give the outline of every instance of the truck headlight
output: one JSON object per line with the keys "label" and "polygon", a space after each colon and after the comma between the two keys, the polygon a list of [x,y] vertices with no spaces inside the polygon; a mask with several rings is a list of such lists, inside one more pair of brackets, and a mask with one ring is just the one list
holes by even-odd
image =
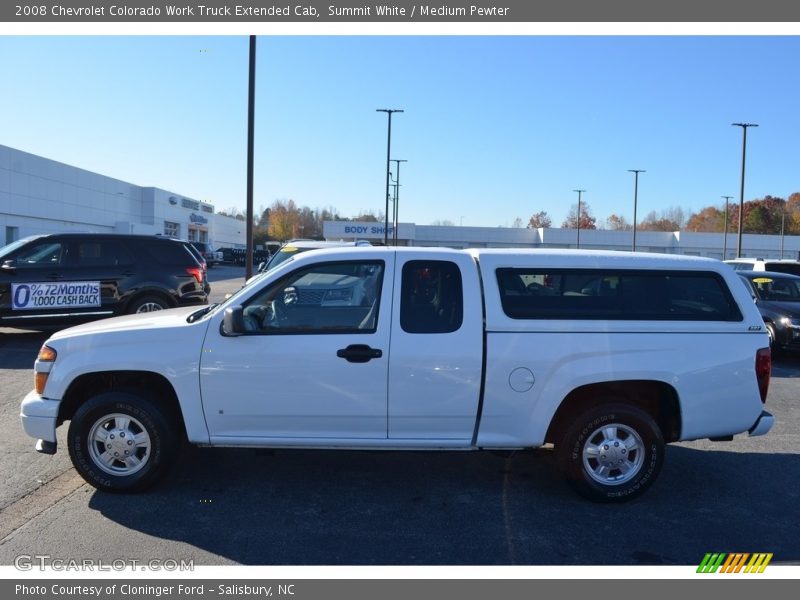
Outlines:
{"label": "truck headlight", "polygon": [[57,356],[57,352],[52,348],[44,344],[38,354],[34,367],[34,386],[37,394],[42,395],[53,364]]}
{"label": "truck headlight", "polygon": [[791,328],[800,329],[800,318],[790,317],[784,317],[779,320],[785,326]]}

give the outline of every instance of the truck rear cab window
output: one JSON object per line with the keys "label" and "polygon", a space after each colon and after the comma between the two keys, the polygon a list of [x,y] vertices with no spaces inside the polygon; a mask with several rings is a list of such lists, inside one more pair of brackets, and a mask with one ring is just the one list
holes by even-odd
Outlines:
{"label": "truck rear cab window", "polygon": [[463,321],[463,288],[460,270],[455,263],[447,261],[424,260],[407,262],[403,267],[401,297],[400,322],[403,331],[414,334],[435,333],[451,333],[460,329]]}
{"label": "truck rear cab window", "polygon": [[383,261],[349,261],[345,262],[322,263],[296,270],[281,278],[245,304],[243,312],[246,330],[254,333],[303,334],[349,333],[375,333],[377,326],[384,267]]}
{"label": "truck rear cab window", "polygon": [[503,310],[508,317],[515,319],[649,320],[702,321],[742,321],[742,316],[722,277],[715,272],[546,269],[527,269],[501,268],[496,271]]}

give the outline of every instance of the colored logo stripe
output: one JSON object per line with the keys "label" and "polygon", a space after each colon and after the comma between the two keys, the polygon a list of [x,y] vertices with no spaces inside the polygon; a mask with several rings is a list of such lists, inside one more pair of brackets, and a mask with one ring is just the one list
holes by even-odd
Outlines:
{"label": "colored logo stripe", "polygon": [[773,556],[773,553],[762,553],[758,554],[754,554],[750,562],[745,569],[744,573],[763,573]]}
{"label": "colored logo stripe", "polygon": [[773,556],[773,553],[756,553],[752,554],[746,553],[707,553],[698,567],[696,572],[701,573],[715,573],[719,570],[720,573],[738,573],[743,571],[745,573],[763,573]]}
{"label": "colored logo stripe", "polygon": [[727,555],[723,553],[707,553],[703,559],[697,570],[698,573],[715,573]]}

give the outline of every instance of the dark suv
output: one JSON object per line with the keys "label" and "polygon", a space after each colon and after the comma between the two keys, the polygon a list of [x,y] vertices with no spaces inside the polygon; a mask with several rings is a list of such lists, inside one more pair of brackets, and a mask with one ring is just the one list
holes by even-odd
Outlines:
{"label": "dark suv", "polygon": [[205,261],[208,268],[210,268],[221,262],[221,256],[213,248],[211,244],[206,242],[193,241],[189,242],[201,255]]}
{"label": "dark suv", "polygon": [[207,304],[208,291],[204,270],[185,242],[161,237],[115,234],[67,233],[29,237],[0,248],[0,326],[35,328],[50,325],[67,325],[115,315],[147,312],[185,305]]}

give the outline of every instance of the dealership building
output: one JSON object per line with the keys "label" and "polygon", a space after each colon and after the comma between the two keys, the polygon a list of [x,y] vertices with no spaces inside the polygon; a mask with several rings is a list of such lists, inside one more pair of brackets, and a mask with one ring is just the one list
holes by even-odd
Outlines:
{"label": "dealership building", "polygon": [[217,247],[244,247],[246,238],[246,222],[215,213],[213,205],[178,193],[154,187],[145,187],[119,180],[5,146],[0,145],[0,236],[0,246],[33,234],[72,232],[127,233],[170,236],[195,241],[210,242]]}
{"label": "dealership building", "polygon": [[[424,226],[401,222],[397,228],[397,244],[405,246],[441,246],[459,248],[572,248],[627,251],[633,250],[633,231],[585,230],[550,228],[529,229],[523,228],[445,226]],[[723,248],[727,259],[736,258],[737,235],[729,232],[726,243],[722,233],[700,233],[683,231],[669,232],[638,231],[636,237],[636,251],[688,255],[723,259]],[[743,234],[742,239],[742,256],[749,257],[798,259],[800,255],[800,236],[760,235]],[[384,239],[384,223],[363,223],[340,221],[324,222],[324,237],[333,240],[346,240],[361,239],[382,243]],[[394,230],[390,224],[389,241],[394,238]]]}
{"label": "dealership building", "polygon": [[[216,247],[244,248],[246,241],[246,222],[215,213],[213,205],[175,192],[153,187],[143,187],[0,145],[0,236],[0,246],[33,234],[64,232],[107,232],[163,235],[196,241],[210,242]],[[523,228],[434,226],[400,223],[397,228],[397,243],[405,246],[565,248],[579,248],[628,251],[632,249],[632,231],[558,229],[554,228],[530,229]],[[722,233],[670,232],[638,231],[636,247],[637,251],[703,256],[722,259],[724,245],[726,258],[736,257],[737,235],[731,232],[724,241]],[[800,255],[800,236],[760,235],[744,234],[742,238],[742,255],[749,257],[797,259]],[[385,238],[384,223],[340,221],[328,221],[323,224],[324,238],[331,240],[348,240],[361,239],[381,244]],[[392,228],[388,236],[391,241],[395,236]]]}

